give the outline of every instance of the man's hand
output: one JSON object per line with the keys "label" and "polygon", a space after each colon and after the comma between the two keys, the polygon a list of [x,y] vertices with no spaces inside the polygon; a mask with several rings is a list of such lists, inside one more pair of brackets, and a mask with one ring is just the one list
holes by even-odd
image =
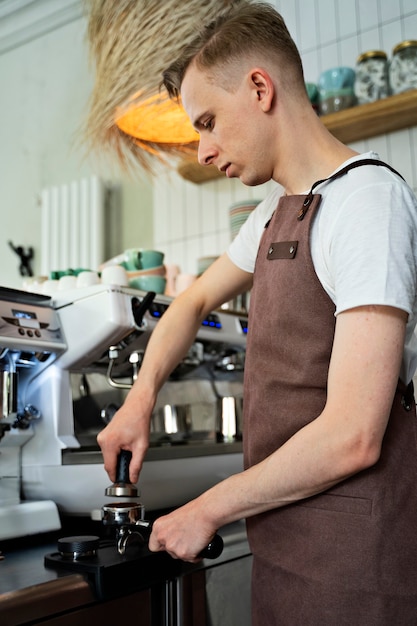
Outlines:
{"label": "man's hand", "polygon": [[98,443],[102,449],[104,460],[104,467],[108,474],[111,481],[115,483],[116,477],[116,470],[117,458],[121,449],[132,451],[132,459],[130,463],[129,474],[130,481],[134,484],[138,481],[144,458],[149,445],[149,426],[150,414],[147,412],[140,411],[140,404],[135,402],[132,407],[132,402],[126,402],[117,412],[107,427],[100,432],[97,438]]}
{"label": "man's hand", "polygon": [[149,549],[154,552],[166,550],[171,557],[194,563],[199,562],[202,558],[198,556],[212,540],[217,530],[204,514],[204,506],[199,498],[188,503],[168,515],[158,518],[153,524],[153,529],[149,541]]}

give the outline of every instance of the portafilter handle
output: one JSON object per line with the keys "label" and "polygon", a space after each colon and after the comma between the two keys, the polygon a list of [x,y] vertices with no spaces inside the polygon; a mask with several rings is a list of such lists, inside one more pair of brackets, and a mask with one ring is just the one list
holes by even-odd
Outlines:
{"label": "portafilter handle", "polygon": [[[223,540],[221,536],[216,533],[211,541],[198,555],[199,558],[203,558],[214,559],[218,558],[221,554],[223,550],[224,544]],[[146,520],[137,520],[135,525],[149,534],[152,532],[153,522]]]}
{"label": "portafilter handle", "polygon": [[118,497],[138,497],[139,495],[137,487],[130,482],[129,473],[129,468],[132,455],[131,451],[125,450],[121,450],[118,456],[116,470],[116,482],[105,489],[105,496]]}
{"label": "portafilter handle", "polygon": [[[137,519],[133,524],[121,525],[118,529],[118,537],[117,546],[119,554],[124,554],[129,540],[132,537],[138,533],[144,541],[148,538],[152,531],[153,523],[152,521],[143,519]],[[223,551],[224,543],[222,537],[216,533],[210,543],[198,554],[198,558],[215,559],[219,557]],[[104,514],[106,523],[111,525],[110,519],[112,514],[107,511]],[[116,513],[120,513],[119,509]],[[105,509],[109,507],[102,507]]]}

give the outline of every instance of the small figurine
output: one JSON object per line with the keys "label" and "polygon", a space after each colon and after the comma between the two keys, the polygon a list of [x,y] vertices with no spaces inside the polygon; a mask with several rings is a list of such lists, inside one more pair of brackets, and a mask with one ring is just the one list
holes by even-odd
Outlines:
{"label": "small figurine", "polygon": [[34,251],[33,247],[29,247],[26,252],[23,246],[19,246],[15,247],[11,241],[7,241],[10,247],[19,257],[20,261],[19,272],[22,277],[27,276],[32,277],[33,273],[31,265],[34,255]]}

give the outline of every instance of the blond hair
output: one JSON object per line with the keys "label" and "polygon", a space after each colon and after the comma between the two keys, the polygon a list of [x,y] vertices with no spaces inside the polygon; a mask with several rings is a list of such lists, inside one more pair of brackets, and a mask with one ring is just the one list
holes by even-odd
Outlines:
{"label": "blond hair", "polygon": [[215,77],[218,71],[226,70],[228,65],[233,67],[240,58],[251,57],[269,60],[277,68],[284,86],[305,92],[304,79],[301,57],[281,15],[270,4],[246,0],[238,0],[211,22],[205,25],[192,42],[183,49],[180,55],[163,73],[163,83],[171,98],[179,98],[181,85],[188,67],[193,63],[199,69],[211,73]]}

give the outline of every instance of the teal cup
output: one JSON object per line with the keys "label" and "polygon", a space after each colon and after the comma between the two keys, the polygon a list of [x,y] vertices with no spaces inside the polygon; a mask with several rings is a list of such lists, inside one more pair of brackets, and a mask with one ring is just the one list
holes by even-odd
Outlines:
{"label": "teal cup", "polygon": [[134,278],[129,281],[129,287],[141,290],[142,291],[152,291],[159,294],[163,294],[165,292],[166,284],[166,280],[164,277],[155,275],[147,275],[143,276]]}
{"label": "teal cup", "polygon": [[156,267],[163,265],[164,257],[164,253],[156,250],[146,249],[140,249],[139,254],[140,252],[140,261],[142,269],[148,269]]}
{"label": "teal cup", "polygon": [[324,71],[319,75],[318,86],[320,91],[338,91],[342,89],[351,88],[353,89],[356,74],[354,69],[349,67],[339,66]]}
{"label": "teal cup", "polygon": [[125,269],[129,271],[133,271],[142,269],[141,258],[141,249],[129,249],[125,250],[124,255],[124,259],[121,264]]}

